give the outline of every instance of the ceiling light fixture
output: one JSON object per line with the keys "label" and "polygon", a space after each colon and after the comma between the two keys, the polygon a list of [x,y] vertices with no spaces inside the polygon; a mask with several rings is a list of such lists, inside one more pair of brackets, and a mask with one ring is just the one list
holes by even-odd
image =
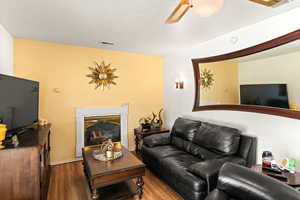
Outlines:
{"label": "ceiling light fixture", "polygon": [[225,0],[189,0],[192,2],[190,2],[192,10],[195,14],[205,17],[211,16],[212,15],[221,9],[223,5],[224,1]]}

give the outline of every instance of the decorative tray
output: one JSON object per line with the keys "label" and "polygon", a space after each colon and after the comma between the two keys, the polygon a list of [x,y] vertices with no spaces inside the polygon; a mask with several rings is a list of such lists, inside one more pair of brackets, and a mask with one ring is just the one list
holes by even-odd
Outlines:
{"label": "decorative tray", "polygon": [[108,161],[117,159],[121,157],[122,157],[122,151],[120,151],[114,152],[114,154],[113,158],[110,158],[110,159],[106,157],[104,153],[99,149],[100,150],[96,149],[94,150],[93,151],[93,158],[100,161]]}

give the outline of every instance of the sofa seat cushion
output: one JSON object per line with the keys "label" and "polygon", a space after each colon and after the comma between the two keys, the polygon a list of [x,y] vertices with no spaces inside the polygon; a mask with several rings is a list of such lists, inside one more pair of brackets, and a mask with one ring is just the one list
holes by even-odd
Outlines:
{"label": "sofa seat cushion", "polygon": [[215,124],[205,123],[203,122],[199,128],[198,126],[198,131],[195,135],[193,141],[194,142],[199,145],[211,151],[218,153],[222,155],[232,155],[236,153],[237,153],[239,147],[240,135],[241,132],[237,129],[223,126],[220,126]]}
{"label": "sofa seat cushion", "polygon": [[201,162],[202,160],[190,154],[186,153],[185,154],[181,154],[167,157],[162,160],[161,159],[161,164],[163,171],[164,176],[169,177],[170,182],[176,183],[176,187],[180,188],[181,189],[192,190],[196,192],[206,192],[207,188],[205,180],[202,179],[198,177],[187,171],[190,165],[194,164],[198,162]]}
{"label": "sofa seat cushion", "polygon": [[181,154],[185,154],[185,152],[179,149],[172,145],[164,145],[164,146],[148,147],[143,147],[142,152],[143,150],[143,154],[149,155],[153,158],[159,160],[166,157],[171,156],[175,156]]}

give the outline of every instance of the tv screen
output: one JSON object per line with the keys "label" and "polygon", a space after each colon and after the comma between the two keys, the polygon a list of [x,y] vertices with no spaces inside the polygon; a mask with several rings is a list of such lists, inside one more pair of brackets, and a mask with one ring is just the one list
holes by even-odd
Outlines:
{"label": "tv screen", "polygon": [[38,114],[39,92],[39,83],[34,81],[28,80],[0,74],[0,119],[3,123],[7,125],[8,131],[14,131],[16,130],[32,124],[38,121]]}
{"label": "tv screen", "polygon": [[257,84],[253,85],[241,85],[240,88],[240,100],[241,104],[252,105],[257,105],[274,107],[283,108],[289,108],[289,103],[288,99],[287,86],[286,84]]}

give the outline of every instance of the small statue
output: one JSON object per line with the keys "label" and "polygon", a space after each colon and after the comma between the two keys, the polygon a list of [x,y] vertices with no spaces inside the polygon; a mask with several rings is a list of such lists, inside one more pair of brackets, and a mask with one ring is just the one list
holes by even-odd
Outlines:
{"label": "small statue", "polygon": [[105,155],[107,159],[113,159],[114,157],[114,145],[112,141],[112,139],[108,139],[108,141],[107,141],[103,143],[102,142],[101,149],[102,151]]}
{"label": "small statue", "polygon": [[152,113],[153,117],[152,121],[151,119],[151,124],[153,129],[159,129],[161,128],[163,123],[161,113],[162,115],[163,109],[160,109],[159,113],[158,114]]}

